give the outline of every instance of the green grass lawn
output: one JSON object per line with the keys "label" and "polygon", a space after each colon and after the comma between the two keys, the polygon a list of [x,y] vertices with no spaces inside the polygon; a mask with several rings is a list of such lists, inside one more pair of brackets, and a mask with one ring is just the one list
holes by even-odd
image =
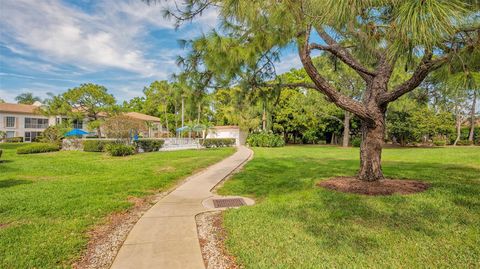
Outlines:
{"label": "green grass lawn", "polygon": [[166,189],[196,170],[214,163],[233,153],[234,149],[228,149],[147,153],[126,157],[110,157],[101,153],[71,152],[59,152],[29,155],[18,155],[14,152],[17,145],[7,144],[0,144],[0,148],[5,149],[0,164],[0,268],[38,268],[69,267],[72,262],[78,258],[88,241],[87,231],[97,224],[102,223],[109,214],[122,211],[133,205],[127,199],[132,196],[137,197],[147,196]]}
{"label": "green grass lawn", "polygon": [[246,268],[451,268],[480,268],[480,147],[412,149],[385,149],[383,156],[384,173],[387,177],[416,179],[432,183],[431,189],[423,193],[403,196],[399,195],[375,197],[335,192],[315,187],[315,183],[330,177],[354,175],[358,167],[358,149],[345,149],[332,147],[294,146],[271,149],[255,149],[255,158],[238,174],[226,182],[220,193],[249,196],[257,198],[258,205],[225,212],[224,223],[228,235],[227,248]]}

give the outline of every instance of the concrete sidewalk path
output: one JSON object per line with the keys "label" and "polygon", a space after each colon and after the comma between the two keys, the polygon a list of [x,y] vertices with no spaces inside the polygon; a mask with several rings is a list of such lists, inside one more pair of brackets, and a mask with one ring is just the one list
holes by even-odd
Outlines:
{"label": "concrete sidewalk path", "polygon": [[238,148],[237,152],[223,160],[188,178],[185,183],[181,185],[158,202],[142,216],[132,229],[119,251],[111,267],[115,269],[139,269],[146,268],[150,269],[157,268],[173,269],[177,268],[188,269],[205,268],[198,239],[195,215],[208,210],[202,206],[202,201],[213,196],[210,190],[221,181],[249,160],[253,153],[250,149],[242,146]]}

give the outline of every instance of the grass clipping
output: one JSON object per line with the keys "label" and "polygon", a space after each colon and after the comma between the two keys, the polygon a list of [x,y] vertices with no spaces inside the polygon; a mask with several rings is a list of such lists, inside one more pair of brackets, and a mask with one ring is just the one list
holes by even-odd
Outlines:
{"label": "grass clipping", "polygon": [[420,181],[410,180],[388,179],[372,182],[362,181],[352,177],[338,177],[316,183],[318,186],[332,190],[342,192],[376,196],[381,195],[404,194],[411,194],[426,191],[430,186],[428,183]]}

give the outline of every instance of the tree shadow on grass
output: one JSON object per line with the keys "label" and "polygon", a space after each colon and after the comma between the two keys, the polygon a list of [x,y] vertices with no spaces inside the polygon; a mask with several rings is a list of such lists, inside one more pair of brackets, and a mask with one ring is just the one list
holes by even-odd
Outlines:
{"label": "tree shadow on grass", "polygon": [[0,188],[7,188],[12,187],[18,185],[26,184],[30,184],[34,181],[26,180],[8,179],[6,180],[0,180]]}

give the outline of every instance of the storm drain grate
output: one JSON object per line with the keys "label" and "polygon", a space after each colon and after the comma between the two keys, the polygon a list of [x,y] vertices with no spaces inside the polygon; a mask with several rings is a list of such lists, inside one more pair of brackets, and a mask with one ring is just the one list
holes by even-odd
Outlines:
{"label": "storm drain grate", "polygon": [[229,198],[227,199],[213,199],[213,204],[215,208],[236,207],[239,207],[247,204],[245,202],[242,198]]}

